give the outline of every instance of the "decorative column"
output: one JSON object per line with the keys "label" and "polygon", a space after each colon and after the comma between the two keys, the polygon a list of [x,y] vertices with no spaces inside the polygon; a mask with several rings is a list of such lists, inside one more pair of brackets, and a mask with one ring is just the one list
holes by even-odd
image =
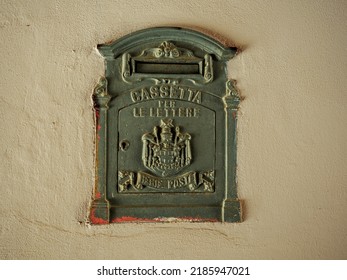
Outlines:
{"label": "decorative column", "polygon": [[237,114],[238,108],[240,101],[240,97],[235,87],[235,81],[226,81],[226,93],[223,99],[225,106],[224,108],[226,113],[225,124],[226,134],[225,143],[225,150],[225,194],[224,199],[222,207],[222,221],[227,222],[242,222],[241,203],[237,196],[236,179],[237,158],[236,147],[237,137],[236,139],[237,118]]}
{"label": "decorative column", "polygon": [[102,77],[96,87],[95,87],[93,96],[95,104],[96,124],[96,171],[95,186],[90,214],[90,222],[93,224],[105,224],[109,223],[109,203],[106,196],[106,189],[107,179],[106,175],[107,159],[107,118],[108,104],[111,98],[111,97],[107,92],[107,82],[106,78]]}

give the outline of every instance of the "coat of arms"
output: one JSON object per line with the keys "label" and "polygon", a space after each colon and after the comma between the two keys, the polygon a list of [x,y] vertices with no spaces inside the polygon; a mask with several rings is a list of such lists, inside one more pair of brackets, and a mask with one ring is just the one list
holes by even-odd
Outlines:
{"label": "coat of arms", "polygon": [[152,133],[145,133],[142,137],[143,146],[142,159],[144,165],[156,174],[162,176],[170,176],[176,174],[185,167],[189,165],[192,159],[191,147],[190,146],[191,135],[187,133],[182,133],[179,126],[175,126],[172,119],[160,120],[160,126],[155,126]]}

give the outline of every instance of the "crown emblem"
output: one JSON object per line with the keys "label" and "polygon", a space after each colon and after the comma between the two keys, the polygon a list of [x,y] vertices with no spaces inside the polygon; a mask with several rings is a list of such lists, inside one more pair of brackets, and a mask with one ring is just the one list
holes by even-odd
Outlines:
{"label": "crown emblem", "polygon": [[170,176],[175,174],[185,167],[189,165],[192,159],[190,143],[191,138],[190,134],[181,132],[179,126],[174,126],[172,118],[164,120],[162,119],[159,126],[155,126],[152,133],[145,133],[142,137],[143,146],[142,161],[145,166],[156,174],[162,176]]}

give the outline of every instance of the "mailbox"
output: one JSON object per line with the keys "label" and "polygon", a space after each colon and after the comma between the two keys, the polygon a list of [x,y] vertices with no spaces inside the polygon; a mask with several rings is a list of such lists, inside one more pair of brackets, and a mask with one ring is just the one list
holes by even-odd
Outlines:
{"label": "mailbox", "polygon": [[237,48],[227,48],[217,41],[201,33],[186,29],[165,27],[141,30],[108,44],[98,45],[98,50],[105,59],[105,77],[101,78],[94,91],[96,122],[96,181],[90,212],[90,223],[101,224],[127,222],[165,222],[180,221],[203,222],[240,222],[242,218],[241,211],[241,203],[237,196],[236,181],[236,130],[237,112],[240,99],[232,81],[227,80],[226,62],[236,54]]}

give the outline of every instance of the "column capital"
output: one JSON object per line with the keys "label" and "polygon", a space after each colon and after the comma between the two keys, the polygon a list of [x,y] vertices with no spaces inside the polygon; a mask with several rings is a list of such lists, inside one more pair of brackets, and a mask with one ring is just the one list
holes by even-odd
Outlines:
{"label": "column capital", "polygon": [[101,109],[106,109],[108,108],[108,104],[112,96],[107,93],[107,80],[105,77],[101,77],[98,83],[94,89],[94,91],[93,95],[97,106]]}
{"label": "column capital", "polygon": [[236,81],[234,80],[228,80],[226,83],[226,92],[224,98],[223,96],[224,105],[225,103],[225,108],[228,109],[237,110],[241,99],[240,95],[235,86],[236,85]]}

